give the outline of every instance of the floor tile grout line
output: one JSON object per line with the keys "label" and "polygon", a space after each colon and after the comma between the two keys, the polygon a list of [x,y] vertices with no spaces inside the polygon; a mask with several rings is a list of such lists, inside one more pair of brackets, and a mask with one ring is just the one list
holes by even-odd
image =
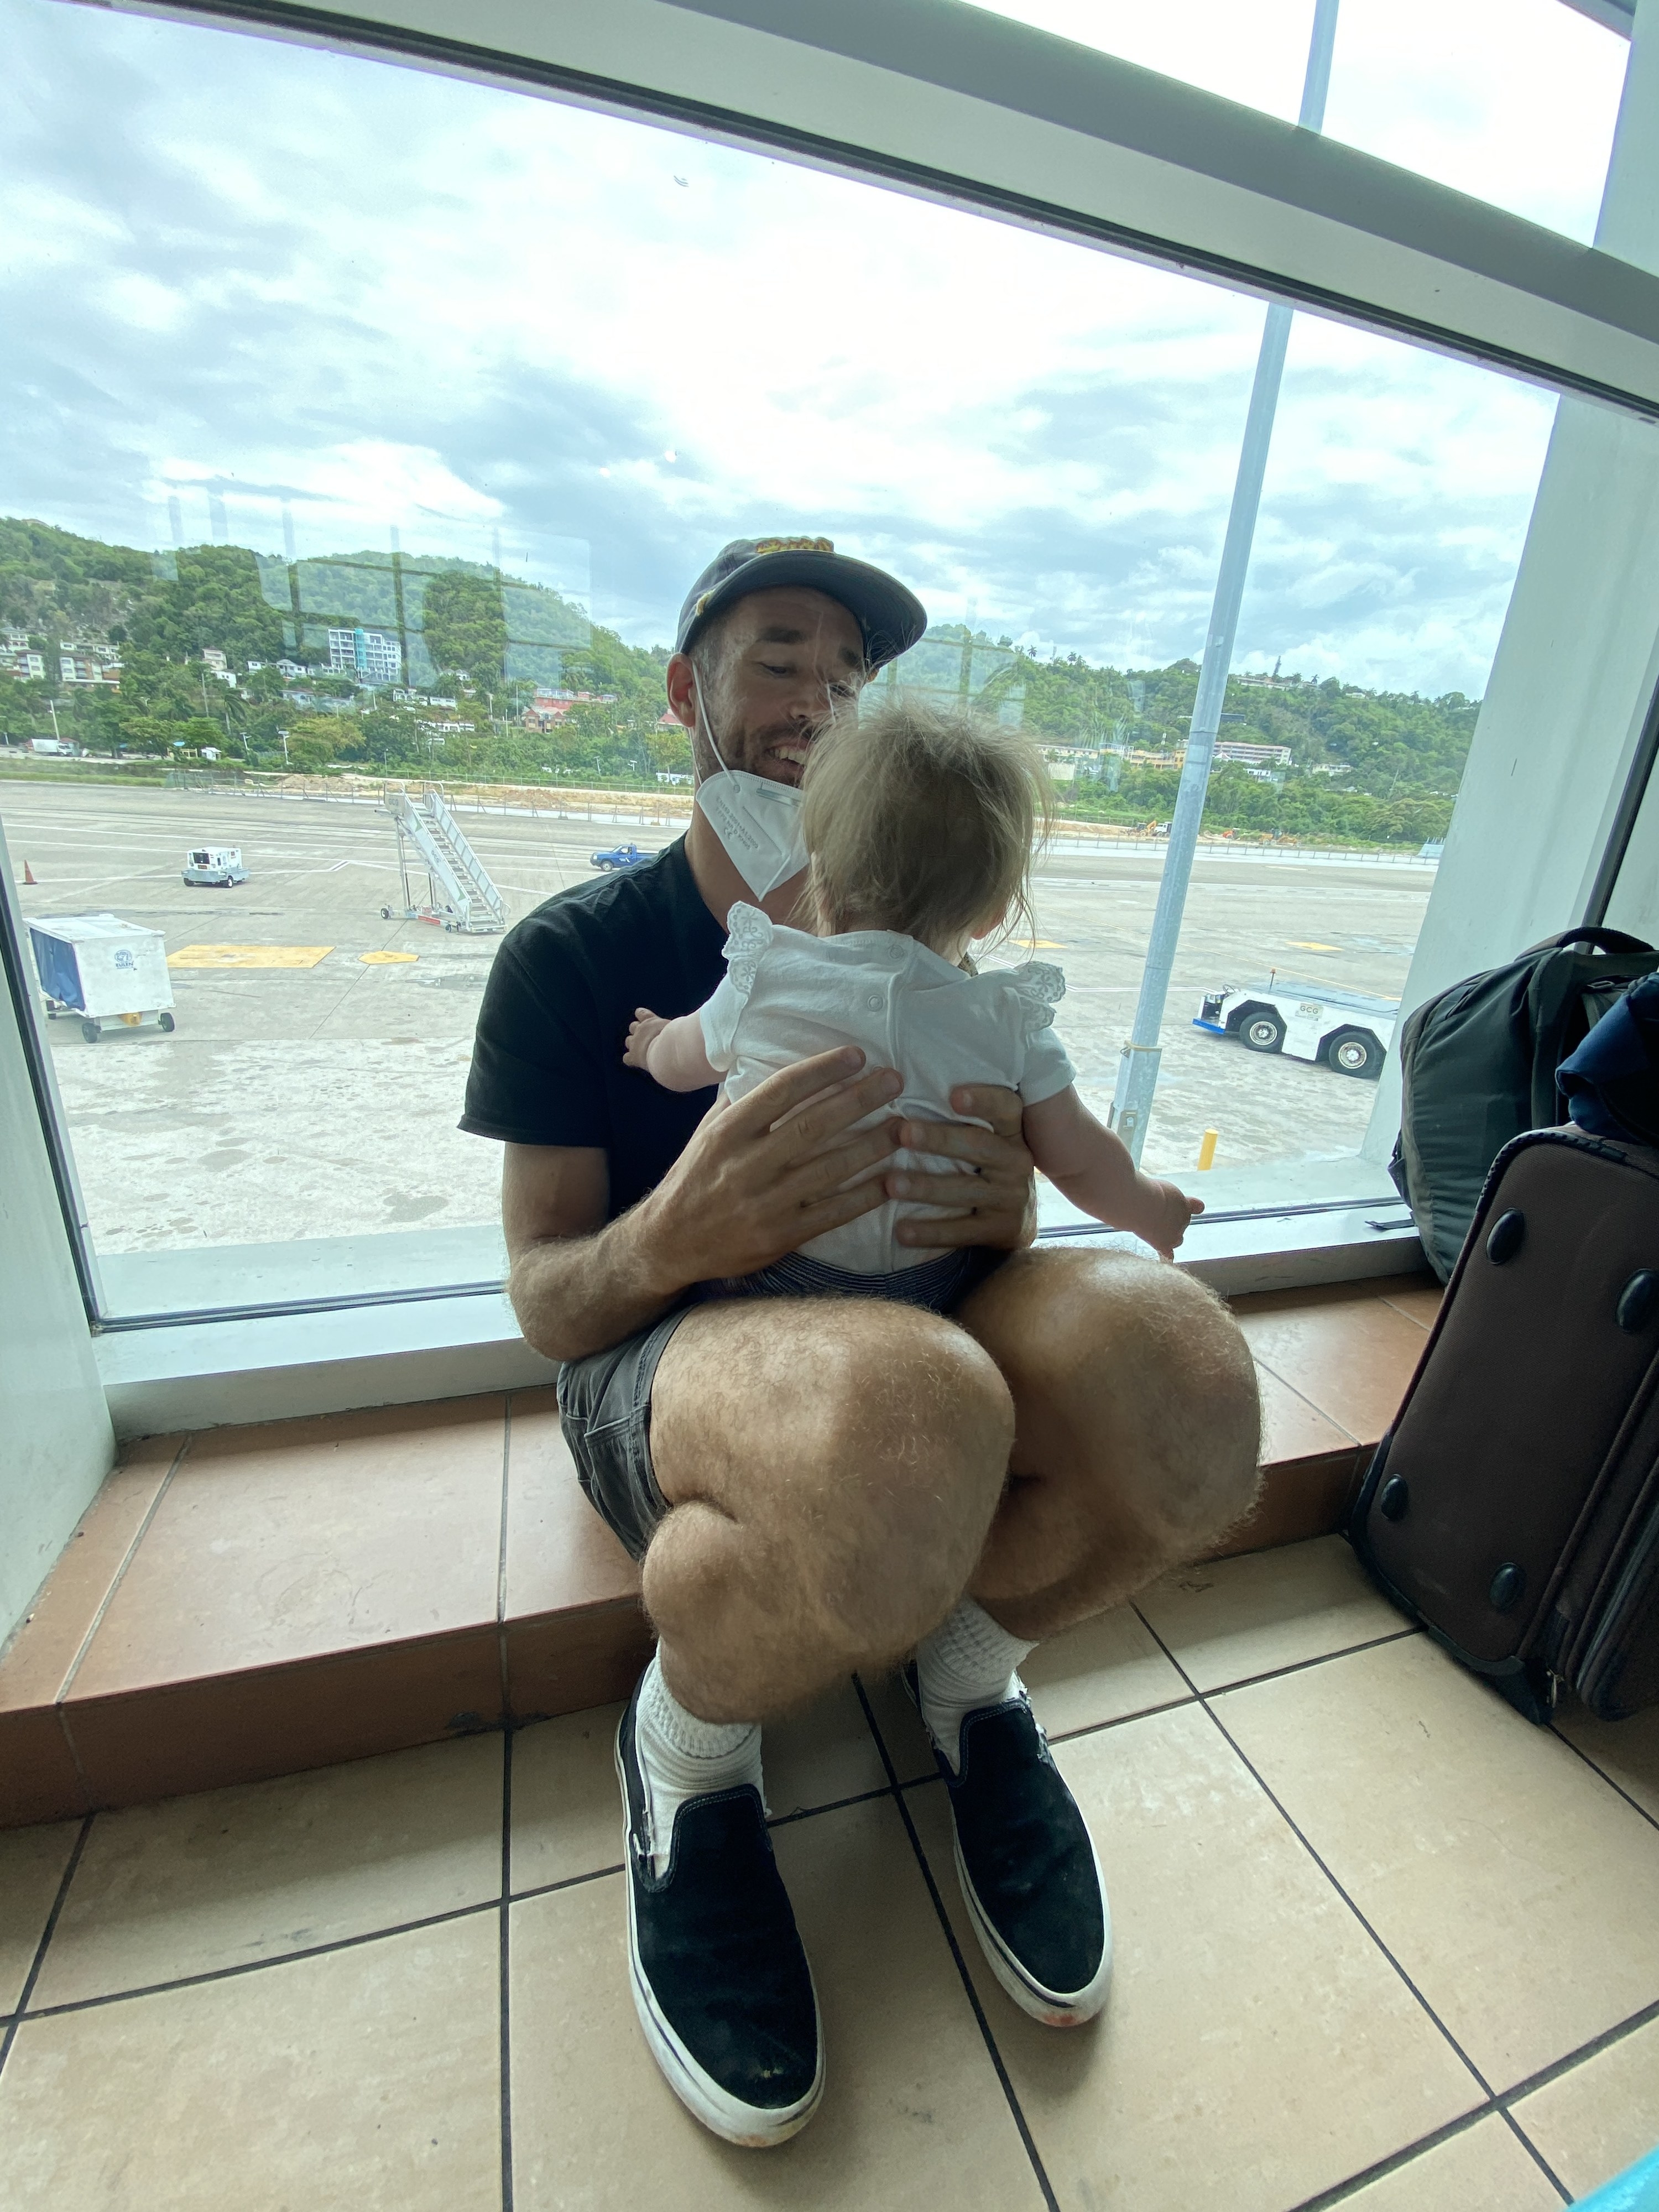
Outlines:
{"label": "floor tile grout line", "polygon": [[[1047,1731],[1051,1744],[1071,1741],[1178,1709],[1202,1698],[1257,1685],[1323,1665],[1337,1658],[1351,1656],[1422,1633],[1415,1626],[1407,1625],[1385,1635],[1345,1646],[1249,1677],[1216,1686],[1206,1692],[1194,1688],[1187,1694],[1098,1722],[1084,1723],[1072,1729]],[[1150,1627],[1138,1605],[1131,1605],[1139,1618]]]}
{"label": "floor tile grout line", "polygon": [[766,1826],[770,1830],[896,1794],[894,1784],[884,1784],[877,1788],[816,1805],[802,1807],[786,1814],[767,1816]]}
{"label": "floor tile grout line", "polygon": [[[514,2212],[514,2184],[510,1952],[512,1910],[511,1859],[512,1850],[514,1730],[503,1731],[501,1820],[501,1894],[499,1903],[500,2068],[501,2185],[501,2212]],[[505,1527],[505,1470],[503,1489],[503,1533]]]}
{"label": "floor tile grout line", "polygon": [[[1493,2100],[1495,2092],[1387,1945],[1226,1727],[1208,1698],[1195,1689],[1196,1698],[1206,1717],[1310,1860],[1332,1887],[1360,1926],[1474,2079],[1486,2100]],[[1148,1629],[1176,1669],[1190,1682],[1191,1678],[1150,1622]]]}
{"label": "floor tile grout line", "polygon": [[1267,1358],[1256,1352],[1253,1346],[1249,1347],[1253,1362],[1273,1376],[1273,1379],[1348,1440],[1357,1451],[1375,1450],[1375,1443],[1368,1444],[1335,1416],[1283,1374]]}
{"label": "floor tile grout line", "polygon": [[1646,2027],[1659,2021],[1659,2002],[1656,2001],[1497,2095],[1495,2101],[1503,2106],[1518,2103]]}
{"label": "floor tile grout line", "polygon": [[[110,1606],[183,1462],[190,1449],[194,1436],[186,1435],[172,1461],[106,1588],[71,1662],[54,1697],[54,1703],[61,1711]],[[79,1771],[80,1759],[71,1733],[64,1728]]]}
{"label": "floor tile grout line", "polygon": [[1329,2212],[1376,2182],[1387,2178],[1497,2114],[1496,2100],[1488,2099],[1437,2129],[1434,2130],[1321,2192],[1290,2208],[1290,2212]]}
{"label": "floor tile grout line", "polygon": [[1553,2169],[1539,2148],[1524,2131],[1501,2098],[1495,2100],[1495,2109],[1515,2138],[1553,2187],[1556,2190],[1564,2206],[1573,2202],[1572,2195]]}
{"label": "floor tile grout line", "polygon": [[1212,1698],[1307,1671],[1342,1657],[1353,1656],[1423,1633],[1415,1625],[1408,1623],[1395,1630],[1280,1667],[1264,1669],[1261,1674],[1213,1685],[1208,1689],[1194,1691],[1199,1698]]}
{"label": "floor tile grout line", "polygon": [[891,1793],[928,1894],[986,2048],[1048,2212],[1060,2212],[1059,2204],[962,1952],[898,1783],[895,1768],[860,1679],[855,1674],[853,1684],[891,1784]]}
{"label": "floor tile grout line", "polygon": [[12,2017],[0,2039],[0,2074],[3,2070],[20,2029],[27,2017],[29,2000],[37,1984],[71,1884],[89,1835],[94,1816],[89,1814],[83,1818],[66,1862],[28,1972],[20,1992]]}
{"label": "floor tile grout line", "polygon": [[506,1901],[510,1905],[515,1905],[565,1891],[623,1873],[624,1869],[623,1863],[617,1862],[514,1892]]}
{"label": "floor tile grout line", "polygon": [[1587,1752],[1570,1737],[1564,1734],[1552,1719],[1548,1731],[1567,1747],[1650,1826],[1659,1829],[1659,1819],[1650,1813]]}
{"label": "floor tile grout line", "polygon": [[59,1733],[67,1750],[87,1803],[95,1807],[95,1796],[70,1727],[66,1706],[62,1702],[55,1702],[52,1709],[57,1719]]}
{"label": "floor tile grout line", "polygon": [[271,1956],[72,2001],[34,2008],[16,2016],[16,2025],[51,2019],[134,2000],[237,1978],[358,1948],[386,1940],[498,1911],[502,1900],[494,1893],[487,1899],[465,1905]]}
{"label": "floor tile grout line", "polygon": [[[1440,2015],[1405,1970],[1405,1966],[1380,1936],[1354,1899],[1336,1878],[1314,1847],[1296,1820],[1292,1820],[1285,1807],[1267,1785],[1267,1782],[1239,1742],[1228,1729],[1228,1725],[1206,1697],[1199,1697],[1199,1705],[1203,1705],[1203,1713],[1232,1753],[1252,1779],[1290,1832],[1321,1872],[1340,1899],[1371,1940],[1405,1986],[1409,1990],[1440,2033],[1442,2033],[1454,2053],[1460,2058],[1482,2089],[1495,2110],[1500,2112],[1506,2126],[1531,2160],[1558,2195],[1564,2203],[1571,2203],[1571,2195],[1548,2164],[1543,2152],[1524,2133],[1495,2095],[1492,2086],[1467,2052]],[[1170,1666],[1179,1666],[1176,1657],[1148,1620],[1148,1627],[1159,1643],[1164,1644],[1164,1651],[1170,1661]],[[1182,1672],[1186,1675],[1186,1668],[1182,1668]]]}
{"label": "floor tile grout line", "polygon": [[[621,1873],[620,1862],[514,1892],[504,1899],[499,1893],[465,1906],[359,1932],[322,1944],[276,1953],[269,1957],[27,2010],[21,2001],[9,2022],[0,2014],[0,2023],[15,2026],[223,1980],[240,1978],[490,1912]],[[33,1973],[25,1989],[32,1989],[36,1977]],[[83,1826],[88,1827],[94,1815],[87,1815]]]}
{"label": "floor tile grout line", "polygon": [[1200,1699],[1206,1716],[1271,1803],[1298,1843],[1332,1887],[1357,1922],[1498,2111],[1522,2148],[1566,2204],[1571,2198],[1534,2144],[1531,2142],[1499,2100],[1487,2080],[1352,1897],[1291,1816],[1206,1698]]}
{"label": "floor tile grout line", "polygon": [[[1114,1716],[1101,1721],[1084,1723],[1066,1731],[1045,1731],[1050,1743],[1070,1742],[1127,1725],[1131,1723],[1181,1709],[1195,1701],[1193,1695],[1182,1695],[1127,1713]],[[924,1776],[915,1779],[929,1780],[937,1778]]]}
{"label": "floor tile grout line", "polygon": [[1432,1324],[1419,1321],[1417,1316],[1408,1312],[1384,1294],[1379,1301],[1424,1331],[1425,1337]]}

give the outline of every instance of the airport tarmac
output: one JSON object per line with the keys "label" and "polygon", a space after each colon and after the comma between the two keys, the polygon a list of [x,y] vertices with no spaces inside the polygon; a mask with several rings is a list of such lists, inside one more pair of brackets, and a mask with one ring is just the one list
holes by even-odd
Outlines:
{"label": "airport tarmac", "polygon": [[[90,1045],[74,1020],[48,1024],[55,1066],[97,1248],[111,1254],[486,1224],[496,1217],[500,1148],[457,1130],[478,1001],[499,940],[380,916],[400,898],[392,823],[373,805],[188,791],[3,784],[0,808],[25,918],[106,911],[164,933],[170,956],[194,945],[326,949],[308,965],[174,968],[175,1031],[113,1030]],[[1228,855],[1197,863],[1164,1034],[1164,1060],[1145,1159],[1154,1173],[1192,1170],[1204,1129],[1218,1130],[1218,1167],[1350,1154],[1364,1137],[1376,1086],[1280,1056],[1255,1056],[1190,1026],[1205,989],[1278,976],[1398,997],[1433,879],[1431,870]],[[1062,966],[1069,987],[1057,1018],[1085,1095],[1103,1116],[1133,1012],[1163,858],[1156,849],[1101,854],[1061,848],[1037,866],[1038,957]],[[517,920],[551,894],[592,874],[591,852],[629,836],[653,850],[671,833],[525,815],[466,812],[462,825]],[[240,845],[249,879],[232,890],[187,888],[179,878],[186,848],[208,842]]]}

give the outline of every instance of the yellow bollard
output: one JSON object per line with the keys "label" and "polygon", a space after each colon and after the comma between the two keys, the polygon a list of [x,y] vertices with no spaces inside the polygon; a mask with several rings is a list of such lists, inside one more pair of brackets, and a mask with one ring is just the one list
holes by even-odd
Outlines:
{"label": "yellow bollard", "polygon": [[1209,1170],[1213,1167],[1218,1133],[1215,1128],[1206,1128],[1202,1134],[1197,1164],[1198,1170]]}

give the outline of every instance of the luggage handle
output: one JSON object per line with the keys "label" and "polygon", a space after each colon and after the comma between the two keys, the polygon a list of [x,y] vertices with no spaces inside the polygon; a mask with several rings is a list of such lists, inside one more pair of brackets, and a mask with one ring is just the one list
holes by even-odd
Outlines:
{"label": "luggage handle", "polygon": [[1535,952],[1566,948],[1576,944],[1589,944],[1598,951],[1613,953],[1653,957],[1656,948],[1632,934],[1601,925],[1585,924],[1571,928],[1530,948],[1520,957],[1524,958]]}

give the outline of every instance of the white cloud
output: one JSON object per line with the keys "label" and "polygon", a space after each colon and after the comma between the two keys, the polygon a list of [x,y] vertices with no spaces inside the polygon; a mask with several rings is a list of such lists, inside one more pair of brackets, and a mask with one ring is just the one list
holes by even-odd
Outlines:
{"label": "white cloud", "polygon": [[[1162,661],[1200,647],[1261,322],[1259,304],[1083,247],[663,131],[396,67],[177,24],[0,0],[13,69],[0,210],[27,209],[27,244],[0,267],[17,360],[3,506],[110,535],[143,535],[171,490],[184,500],[186,535],[208,535],[207,490],[225,498],[234,538],[277,548],[287,517],[302,552],[388,541],[489,558],[497,541],[536,574],[594,594],[594,613],[644,641],[665,636],[685,581],[723,538],[752,529],[810,526],[902,570],[935,608],[1068,650]],[[1304,317],[1296,323],[1240,642],[1240,659],[1300,652],[1340,672],[1410,688],[1482,688],[1551,420],[1548,398],[1484,372]],[[1358,143],[1522,191],[1567,222],[1593,215],[1623,46],[1552,0],[1503,0],[1513,30],[1494,50],[1498,0],[1437,0],[1440,58],[1423,46],[1425,0],[1344,0],[1331,117]],[[1292,113],[1308,30],[1309,0],[1192,0],[1178,12],[1117,0],[1035,0],[1022,14]],[[1548,144],[1522,148],[1554,86]]]}

